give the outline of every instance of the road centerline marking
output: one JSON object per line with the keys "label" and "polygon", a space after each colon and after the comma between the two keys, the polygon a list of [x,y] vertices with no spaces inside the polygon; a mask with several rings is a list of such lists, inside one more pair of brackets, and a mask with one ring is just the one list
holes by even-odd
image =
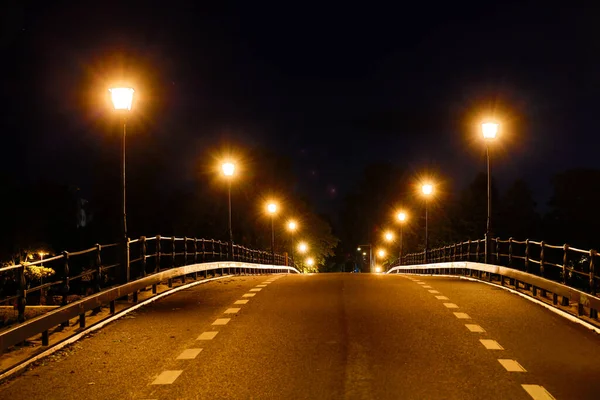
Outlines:
{"label": "road centerline marking", "polygon": [[557,400],[542,386],[538,385],[526,384],[522,384],[523,389],[535,400]]}
{"label": "road centerline marking", "polygon": [[256,285],[256,288],[264,288],[268,286],[265,284],[259,284],[261,285]]}
{"label": "road centerline marking", "polygon": [[435,295],[436,299],[441,300],[449,300],[449,298],[447,296],[439,295],[440,296],[436,296]]}
{"label": "road centerline marking", "polygon": [[428,290],[429,293],[435,294],[439,294],[440,292],[436,290]]}
{"label": "road centerline marking", "polygon": [[230,322],[231,318],[217,318],[212,324],[213,326],[224,325],[228,324]]}
{"label": "road centerline marking", "polygon": [[262,290],[262,288],[254,288],[250,289],[250,292],[258,292]]}
{"label": "road centerline marking", "polygon": [[504,349],[497,341],[489,339],[480,339],[480,341],[484,346],[486,349],[491,350],[504,350]]}
{"label": "road centerline marking", "polygon": [[233,304],[238,305],[240,305],[247,304],[249,300],[238,300]]}
{"label": "road centerline marking", "polygon": [[194,348],[190,349],[185,349],[176,359],[180,360],[182,359],[187,360],[191,359],[195,359],[202,350],[202,348]]}
{"label": "road centerline marking", "polygon": [[255,293],[248,293],[246,294],[245,294],[241,297],[252,297],[256,295]]}
{"label": "road centerline marking", "polygon": [[428,289],[432,289],[432,287],[428,285],[425,285],[421,287]]}
{"label": "road centerline marking", "polygon": [[469,315],[465,313],[459,312],[454,312],[454,315],[459,319],[471,319]]}
{"label": "road centerline marking", "polygon": [[470,332],[480,333],[484,333],[485,331],[480,325],[474,324],[465,324],[465,325]]}
{"label": "road centerline marking", "polygon": [[527,372],[516,360],[508,359],[498,359],[499,363],[509,372]]}
{"label": "road centerline marking", "polygon": [[443,303],[445,307],[453,309],[458,308],[459,308],[458,305],[457,305],[453,303]]}
{"label": "road centerline marking", "polygon": [[183,371],[184,370],[168,370],[161,372],[157,378],[150,384],[154,385],[158,385],[171,384],[180,376]]}
{"label": "road centerline marking", "polygon": [[223,313],[228,314],[234,314],[240,311],[242,309],[240,308],[229,308]]}
{"label": "road centerline marking", "polygon": [[205,331],[207,332],[203,332],[196,340],[211,340],[215,338],[218,333],[218,331]]}

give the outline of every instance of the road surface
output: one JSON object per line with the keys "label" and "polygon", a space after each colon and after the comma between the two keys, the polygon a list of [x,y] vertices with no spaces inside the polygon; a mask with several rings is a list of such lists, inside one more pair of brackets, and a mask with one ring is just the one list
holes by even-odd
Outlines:
{"label": "road surface", "polygon": [[485,284],[451,278],[364,274],[317,274],[313,275],[270,275],[227,278],[190,288],[153,303],[106,327],[0,386],[1,399],[364,399],[600,399],[600,336],[514,294]]}

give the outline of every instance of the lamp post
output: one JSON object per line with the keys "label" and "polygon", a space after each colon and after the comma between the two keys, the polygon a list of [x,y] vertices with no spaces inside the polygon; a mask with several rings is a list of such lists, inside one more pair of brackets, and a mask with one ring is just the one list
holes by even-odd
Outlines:
{"label": "lamp post", "polygon": [[274,215],[276,214],[277,210],[277,206],[275,203],[271,202],[267,205],[267,212],[270,214],[271,218],[271,228],[272,233],[271,238],[271,244],[272,262],[274,266],[275,264],[275,250],[274,243],[275,245],[274,226]]}
{"label": "lamp post", "polygon": [[400,242],[399,261],[399,265],[403,265],[402,255],[403,257],[403,227],[405,223],[407,216],[406,212],[401,211],[397,213],[397,218],[400,224]]}
{"label": "lamp post", "polygon": [[428,259],[428,198],[432,195],[433,191],[433,185],[429,183],[422,184],[422,192],[425,198],[425,243],[424,262],[427,263]]}
{"label": "lamp post", "polygon": [[228,247],[229,253],[229,257],[233,262],[233,244],[232,221],[232,214],[231,191],[231,181],[235,171],[235,164],[230,162],[226,162],[222,164],[222,170],[224,174],[228,181],[228,226],[229,242]]}
{"label": "lamp post", "polygon": [[485,250],[484,263],[488,263],[490,261],[491,247],[491,175],[490,142],[496,138],[498,132],[499,124],[492,122],[488,122],[481,125],[482,130],[482,134],[486,144],[487,172],[487,216],[485,240]]}
{"label": "lamp post", "polygon": [[121,113],[122,117],[123,132],[122,139],[121,178],[122,176],[121,195],[122,227],[121,231],[122,249],[122,264],[124,279],[126,283],[130,280],[129,248],[127,234],[126,205],[126,118],[127,114],[131,109],[133,97],[134,89],[126,87],[116,87],[108,89],[111,95],[113,105],[115,110]]}
{"label": "lamp post", "polygon": [[291,254],[290,252],[291,259],[291,263],[292,267],[295,267],[294,262],[294,234],[297,228],[297,225],[295,221],[291,220],[292,221],[289,221],[287,226],[289,231],[291,232]]}

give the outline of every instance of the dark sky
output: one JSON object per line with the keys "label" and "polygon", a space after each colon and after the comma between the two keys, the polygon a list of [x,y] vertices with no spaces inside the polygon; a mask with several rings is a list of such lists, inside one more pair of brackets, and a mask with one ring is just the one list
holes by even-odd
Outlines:
{"label": "dark sky", "polygon": [[484,151],[476,133],[481,116],[495,115],[504,125],[494,157],[494,174],[502,186],[519,177],[530,182],[540,203],[547,200],[551,174],[572,167],[599,167],[597,122],[600,81],[600,40],[599,9],[548,2],[408,2],[206,2],[10,1],[2,6],[2,95],[4,102],[2,124],[4,169],[34,179],[44,175],[68,182],[85,182],[88,178],[84,161],[103,144],[97,133],[108,113],[100,100],[113,79],[134,81],[144,123],[132,128],[139,135],[158,135],[165,141],[164,151],[173,152],[173,171],[191,170],[203,148],[226,142],[267,145],[294,156],[302,190],[309,190],[324,209],[332,209],[334,199],[353,189],[365,163],[388,160],[407,165],[414,175],[429,167],[443,172],[443,178],[462,188],[484,167]]}

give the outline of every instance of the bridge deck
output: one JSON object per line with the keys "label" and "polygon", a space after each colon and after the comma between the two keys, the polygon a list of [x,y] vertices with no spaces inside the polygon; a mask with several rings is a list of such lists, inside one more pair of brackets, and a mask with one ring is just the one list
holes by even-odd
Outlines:
{"label": "bridge deck", "polygon": [[[0,386],[0,398],[115,399],[205,399],[228,398],[283,399],[531,399],[543,399],[545,389],[557,399],[594,399],[600,397],[600,338],[595,334],[511,293],[483,284],[448,278],[353,274],[323,274],[309,276],[291,275],[228,278],[180,292],[141,309]],[[247,304],[234,304],[241,300],[248,300]]]}

